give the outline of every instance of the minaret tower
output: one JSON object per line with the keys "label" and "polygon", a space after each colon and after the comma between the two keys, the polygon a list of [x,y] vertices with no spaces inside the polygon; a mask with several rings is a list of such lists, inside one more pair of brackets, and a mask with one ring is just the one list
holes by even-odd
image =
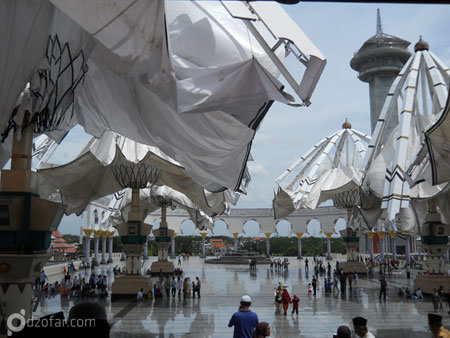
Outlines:
{"label": "minaret tower", "polygon": [[371,132],[373,132],[381,110],[390,87],[395,78],[411,55],[407,48],[411,43],[407,41],[384,33],[383,34],[379,8],[377,11],[377,27],[376,34],[366,41],[350,61],[351,68],[359,72],[359,80],[369,83],[370,99]]}

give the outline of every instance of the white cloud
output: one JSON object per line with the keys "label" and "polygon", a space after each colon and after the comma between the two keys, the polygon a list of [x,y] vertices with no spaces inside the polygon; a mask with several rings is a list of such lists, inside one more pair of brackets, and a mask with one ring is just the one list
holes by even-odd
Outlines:
{"label": "white cloud", "polygon": [[265,167],[262,165],[258,163],[254,162],[248,162],[248,167],[253,180],[254,175],[255,176],[268,176],[269,174]]}

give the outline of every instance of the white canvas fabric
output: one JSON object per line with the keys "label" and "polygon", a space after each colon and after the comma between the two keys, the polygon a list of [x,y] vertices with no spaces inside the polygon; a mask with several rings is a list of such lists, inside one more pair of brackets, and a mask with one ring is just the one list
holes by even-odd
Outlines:
{"label": "white canvas fabric", "polygon": [[[30,78],[33,90],[43,93],[43,85],[29,74],[43,58],[46,51],[48,37],[55,38],[64,46],[67,42],[75,56],[83,52],[84,61],[77,60],[74,82],[84,78],[76,88],[71,88],[54,112],[62,115],[57,127],[63,131],[54,130],[52,136],[61,139],[68,128],[78,123],[94,136],[99,137],[108,129],[141,143],[157,147],[184,167],[189,176],[210,191],[239,190],[245,173],[252,140],[273,99],[288,104],[293,99],[281,90],[281,83],[276,80],[279,72],[240,20],[232,18],[220,2],[165,2],[161,0],[128,0],[124,1],[100,0],[87,1],[51,0],[52,7],[48,1],[41,1],[50,8],[44,19],[35,11],[30,13],[49,24],[36,28],[26,24],[19,26],[20,21],[10,21],[5,30],[5,38],[17,35],[23,43],[17,49],[9,48],[14,53],[34,57],[25,65],[18,60],[7,68],[26,71],[26,75],[13,73],[7,78],[20,82],[6,109],[2,110],[3,129],[20,92]],[[12,17],[24,15],[26,8],[17,9],[7,1],[9,7],[3,12]],[[38,35],[31,46],[25,45],[20,36],[27,36],[29,32]],[[61,86],[66,87],[68,78],[62,77]],[[49,101],[54,96],[46,95],[44,101]],[[8,88],[13,87],[11,83],[5,82]],[[49,64],[47,70],[56,68]],[[282,59],[284,50],[279,50]]]}
{"label": "white canvas fabric", "polygon": [[[144,221],[146,223],[153,224],[155,219],[161,217],[150,214],[153,212],[161,208],[159,205],[155,204],[152,198],[157,197],[163,197],[169,204],[171,208],[181,208],[187,211],[191,220],[197,228],[201,230],[209,228],[212,228],[212,222],[210,218],[197,210],[196,206],[183,194],[166,186],[158,187],[157,185],[150,188],[140,190],[139,199],[140,216]],[[128,214],[130,210],[132,193],[131,189],[125,189],[123,196],[116,210],[111,217],[113,224],[124,223],[128,222]]]}
{"label": "white canvas fabric", "polygon": [[[196,206],[211,216],[224,213],[228,207],[225,193],[206,194],[204,188],[199,185],[188,176],[183,167],[156,148],[140,144],[107,131],[102,138],[89,143],[89,147],[75,160],[65,165],[38,170],[39,184],[39,190],[42,196],[47,196],[58,189],[61,193],[63,202],[67,207],[65,213],[81,213],[89,202],[95,200],[100,197],[112,194],[124,188],[114,173],[115,168],[122,166],[131,167],[135,165],[143,165],[150,166],[161,171],[159,178],[156,182],[149,182],[161,186],[166,185],[189,197]],[[148,183],[144,181],[144,186]]]}
{"label": "white canvas fabric", "polygon": [[319,178],[306,199],[304,203],[304,206],[311,209],[314,209],[323,202],[333,198],[340,193],[344,193],[350,191],[359,191],[363,173],[361,170],[348,166],[325,170]]}
{"label": "white canvas fabric", "polygon": [[[382,199],[381,209],[386,209],[385,222],[388,223],[390,229],[397,230],[396,223],[403,224],[401,217],[422,200],[438,196],[444,193],[447,188],[443,186],[432,187],[430,182],[425,181],[410,188],[405,175],[406,170],[413,161],[424,140],[424,131],[433,123],[444,107],[447,98],[449,77],[446,71],[447,67],[430,51],[418,51],[408,61],[392,85],[379,117],[367,155],[367,164],[363,185],[366,193]],[[398,124],[391,130],[387,129],[391,121],[398,119]],[[415,212],[418,218],[423,219],[422,211],[418,209]],[[409,205],[412,199],[416,200],[417,204]],[[422,104],[416,103],[420,96]],[[402,214],[401,209],[407,209]],[[420,226],[420,221],[415,223]],[[365,206],[361,206],[367,210]]]}
{"label": "white canvas fabric", "polygon": [[273,201],[274,213],[276,219],[288,216],[294,210],[302,208],[315,208],[321,203],[342,192],[358,189],[362,175],[360,169],[364,167],[364,158],[366,151],[366,145],[371,137],[353,129],[344,123],[343,128],[337,131],[319,142],[283,173],[276,181],[278,189]]}
{"label": "white canvas fabric", "polygon": [[[0,77],[2,80],[0,84],[0,130],[3,132],[7,126],[9,120],[20,94],[25,88],[25,86],[31,75],[34,68],[40,63],[44,56],[44,52],[47,46],[49,32],[52,21],[53,7],[47,0],[36,1],[18,0],[0,1],[0,39],[3,45],[0,51]],[[42,51],[42,53],[35,52]]]}

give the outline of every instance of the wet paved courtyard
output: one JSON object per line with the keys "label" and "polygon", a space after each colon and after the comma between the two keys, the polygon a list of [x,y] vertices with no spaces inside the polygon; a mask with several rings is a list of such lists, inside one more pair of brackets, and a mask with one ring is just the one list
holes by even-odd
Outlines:
{"label": "wet paved courtyard", "polygon": [[[378,273],[372,278],[360,276],[358,283],[351,292],[342,295],[338,293],[325,296],[322,277],[316,297],[309,295],[307,285],[311,280],[311,274],[305,274],[304,261],[290,258],[289,270],[285,272],[270,271],[268,264],[257,266],[256,271],[250,271],[247,265],[215,265],[205,264],[199,257],[191,257],[189,261],[184,261],[182,265],[185,275],[194,279],[197,275],[202,283],[201,298],[176,298],[138,302],[134,299],[124,299],[114,300],[93,298],[89,300],[100,302],[105,306],[109,321],[113,324],[110,337],[232,337],[233,329],[227,326],[230,317],[238,308],[240,297],[244,294],[250,295],[252,299],[251,310],[257,313],[260,321],[268,321],[272,329],[272,337],[332,337],[339,325],[347,325],[352,328],[351,321],[354,316],[363,316],[368,319],[368,329],[378,337],[431,337],[427,322],[427,313],[433,309],[430,298],[420,301],[401,299],[397,296],[398,288],[405,285],[412,289],[413,279],[408,280],[404,271],[399,271],[387,276],[388,292],[387,302],[379,302],[378,297],[379,288]],[[288,286],[291,296],[295,292],[300,298],[299,315],[275,315],[274,298],[274,291],[279,281]],[[58,296],[36,298],[34,317],[38,317],[63,310],[67,317],[70,307],[81,300]],[[116,263],[96,268],[96,274],[107,274],[109,281],[113,280],[112,267],[123,262]],[[444,304],[444,325],[450,326],[449,310]],[[156,258],[152,257],[143,266],[144,272]],[[62,275],[50,276],[50,282],[61,279]]]}

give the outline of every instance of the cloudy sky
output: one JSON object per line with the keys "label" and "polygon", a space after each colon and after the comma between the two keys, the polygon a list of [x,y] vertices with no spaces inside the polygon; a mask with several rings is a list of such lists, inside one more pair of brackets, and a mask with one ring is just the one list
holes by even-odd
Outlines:
{"label": "cloudy sky", "polygon": [[[294,108],[275,103],[264,120],[253,143],[252,153],[254,161],[249,164],[252,181],[247,196],[242,196],[237,207],[244,208],[270,208],[275,188],[274,182],[290,165],[317,142],[339,129],[347,117],[354,128],[370,135],[369,100],[368,85],[358,80],[356,72],[349,67],[350,60],[365,41],[376,33],[376,13],[378,7],[381,12],[383,32],[410,41],[410,51],[421,35],[429,44],[431,49],[445,64],[450,65],[450,5],[365,4],[343,3],[301,3],[293,6],[285,6],[285,9],[327,58],[327,64],[311,100],[312,104],[308,107]],[[80,146],[89,138],[77,127],[64,141],[64,145],[53,157],[62,163],[72,160]],[[79,234],[79,227],[86,221],[72,216],[63,218],[60,229],[63,233]]]}

